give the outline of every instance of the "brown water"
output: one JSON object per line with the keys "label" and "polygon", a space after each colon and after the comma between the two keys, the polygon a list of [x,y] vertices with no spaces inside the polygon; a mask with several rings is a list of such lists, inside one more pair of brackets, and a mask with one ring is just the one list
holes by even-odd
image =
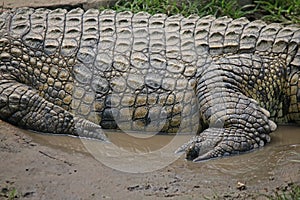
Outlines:
{"label": "brown water", "polygon": [[[89,154],[93,156],[98,160],[108,166],[121,171],[132,172],[146,172],[159,169],[171,164],[173,168],[183,170],[191,171],[191,173],[200,173],[207,172],[209,177],[214,177],[217,179],[224,179],[224,176],[230,176],[237,179],[246,177],[249,182],[254,182],[265,178],[269,178],[275,173],[289,173],[285,171],[280,171],[281,167],[290,163],[295,163],[299,162],[299,169],[300,167],[300,127],[290,126],[280,126],[275,132],[271,134],[272,141],[264,147],[249,153],[207,161],[200,163],[193,163],[185,160],[183,156],[179,157],[173,153],[178,147],[190,138],[190,136],[180,136],[176,137],[159,135],[149,138],[141,138],[132,134],[127,134],[116,132],[106,132],[113,144],[103,144],[102,142],[87,140],[81,140],[76,138],[65,136],[56,136],[44,135],[33,133],[27,133],[32,137],[34,141],[40,144],[60,149],[67,152],[77,152]],[[151,164],[157,166],[148,168],[150,162]]]}

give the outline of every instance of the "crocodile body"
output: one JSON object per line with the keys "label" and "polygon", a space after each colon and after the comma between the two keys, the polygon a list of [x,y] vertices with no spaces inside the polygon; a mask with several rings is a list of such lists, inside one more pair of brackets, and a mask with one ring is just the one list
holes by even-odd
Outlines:
{"label": "crocodile body", "polygon": [[169,17],[163,14],[150,15],[144,12],[139,13],[106,11],[74,9],[70,11],[59,9],[54,10],[22,8],[2,13],[0,21],[0,118],[13,124],[36,131],[60,134],[67,134],[106,140],[103,129],[119,129],[143,132],[180,133],[193,133],[197,134],[190,141],[182,146],[178,151],[186,151],[188,159],[199,160],[246,151],[259,147],[270,141],[269,133],[277,129],[274,121],[278,123],[300,122],[300,28],[295,25],[266,24],[261,21],[250,22],[244,18],[237,19],[191,16],[187,18],[178,15]]}

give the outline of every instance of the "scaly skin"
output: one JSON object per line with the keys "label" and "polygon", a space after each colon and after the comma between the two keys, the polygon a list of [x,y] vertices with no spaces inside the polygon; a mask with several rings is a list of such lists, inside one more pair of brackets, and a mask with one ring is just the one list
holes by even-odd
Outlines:
{"label": "scaly skin", "polygon": [[189,133],[197,134],[190,141],[182,146],[178,151],[186,151],[188,159],[196,161],[247,151],[261,146],[270,141],[269,133],[277,129],[274,121],[279,123],[300,122],[300,28],[295,25],[285,27],[279,24],[266,24],[261,21],[250,22],[244,18],[237,19],[191,16],[187,18],[157,14],[152,16],[146,13],[133,14],[129,12],[116,13],[108,10],[101,13],[96,10],[89,10],[85,12],[80,9],[68,11],[61,9],[51,10],[22,8],[2,13],[0,21],[0,118],[13,124],[36,131],[79,136],[107,140],[102,130],[106,128],[138,131],[142,132]]}

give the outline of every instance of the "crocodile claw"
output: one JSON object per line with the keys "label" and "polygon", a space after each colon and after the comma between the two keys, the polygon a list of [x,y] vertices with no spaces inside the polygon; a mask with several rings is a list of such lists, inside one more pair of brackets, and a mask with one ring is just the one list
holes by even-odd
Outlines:
{"label": "crocodile claw", "polygon": [[215,157],[217,156],[215,150],[219,149],[217,147],[219,142],[222,141],[222,135],[220,129],[215,128],[211,128],[206,130],[201,133],[201,135],[195,136],[189,141],[180,147],[176,152],[177,153],[184,152],[185,150],[186,154],[186,158],[187,160],[198,161],[204,160]]}
{"label": "crocodile claw", "polygon": [[82,118],[76,118],[75,116],[75,134],[73,134],[82,138],[86,138],[100,140],[105,142],[109,142],[108,138],[106,136],[103,132],[102,127],[94,123],[89,121]]}
{"label": "crocodile claw", "polygon": [[264,145],[265,143],[270,141],[270,137],[266,134],[263,134],[259,140],[257,136],[255,139],[249,139],[249,137],[246,137],[245,132],[241,129],[236,129],[214,128],[210,128],[205,130],[199,135],[194,137],[189,141],[179,148],[176,152],[179,153],[185,151],[187,160],[191,160],[195,162],[206,160],[208,159],[236,154],[250,150]]}

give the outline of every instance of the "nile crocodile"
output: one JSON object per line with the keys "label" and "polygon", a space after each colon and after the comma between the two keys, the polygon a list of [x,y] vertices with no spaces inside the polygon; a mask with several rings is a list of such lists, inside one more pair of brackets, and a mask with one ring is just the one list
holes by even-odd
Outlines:
{"label": "nile crocodile", "polygon": [[178,151],[186,151],[187,159],[195,161],[248,151],[263,146],[270,141],[270,133],[276,129],[276,123],[300,123],[300,28],[296,25],[267,24],[261,21],[250,22],[246,18],[232,19],[227,17],[217,18],[210,16],[200,18],[194,15],[186,18],[178,15],[168,17],[164,14],[151,15],[145,12],[138,13],[107,11],[74,9],[69,11],[62,9],[49,10],[42,9],[21,8],[3,12],[0,21],[0,118],[15,125],[36,131],[57,134],[65,134],[107,140],[102,129],[118,129],[145,132],[178,134],[185,133],[195,133],[191,140],[183,145]]}

